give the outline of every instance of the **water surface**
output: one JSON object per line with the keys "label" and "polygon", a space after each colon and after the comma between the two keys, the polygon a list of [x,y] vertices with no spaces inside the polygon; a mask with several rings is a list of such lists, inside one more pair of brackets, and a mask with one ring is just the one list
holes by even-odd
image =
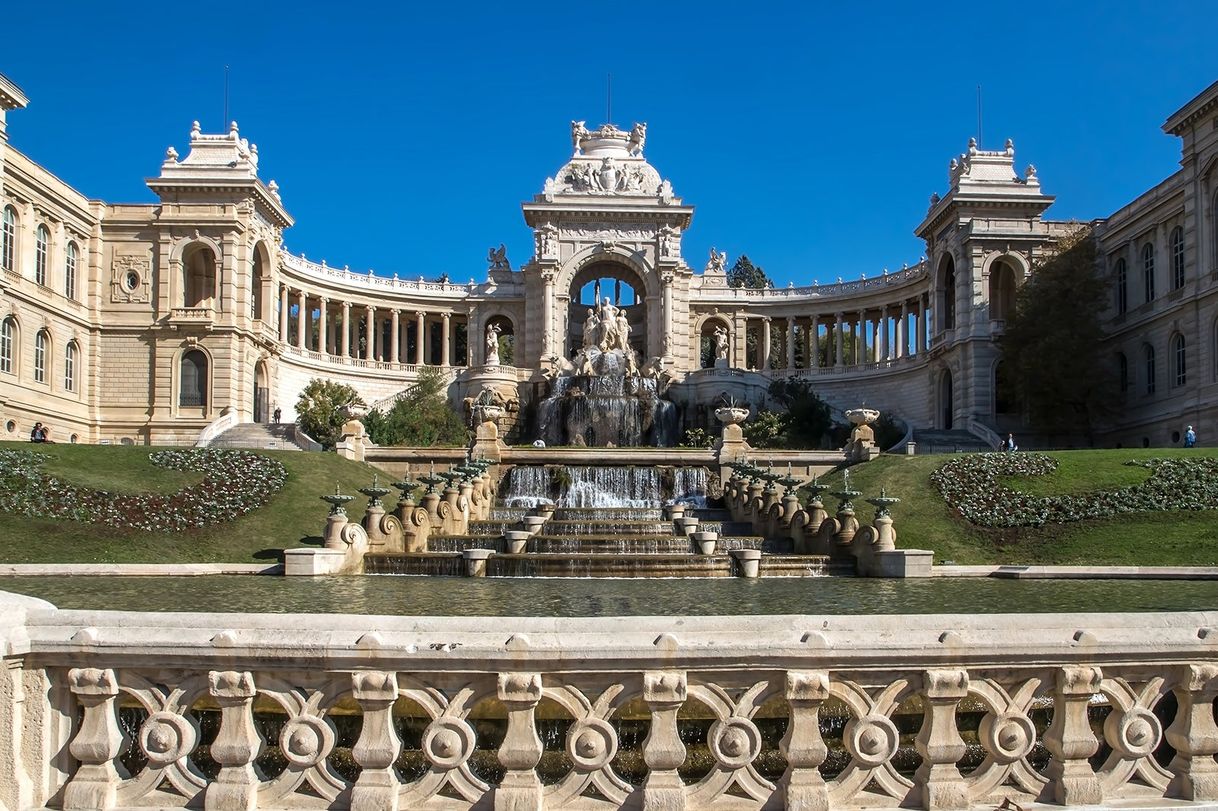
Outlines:
{"label": "water surface", "polygon": [[828,577],[748,579],[732,578],[639,580],[635,579],[519,579],[376,576],[297,578],[246,575],[186,577],[0,577],[0,589],[40,597],[63,608],[153,611],[387,614],[425,616],[573,616],[685,615],[1009,613],[1177,611],[1218,609],[1218,581],[1027,581],[980,578],[935,578],[923,580],[889,580]]}

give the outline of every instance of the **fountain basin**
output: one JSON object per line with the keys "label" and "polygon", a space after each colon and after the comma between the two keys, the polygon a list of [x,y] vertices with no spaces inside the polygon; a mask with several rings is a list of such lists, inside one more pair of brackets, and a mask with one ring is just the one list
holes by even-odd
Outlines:
{"label": "fountain basin", "polygon": [[714,554],[719,535],[717,532],[707,531],[699,531],[691,534],[694,542],[698,547],[701,554],[706,555]]}
{"label": "fountain basin", "polygon": [[520,554],[525,552],[529,539],[533,535],[530,532],[517,530],[510,530],[504,533],[505,544],[508,551],[513,554]]}
{"label": "fountain basin", "polygon": [[485,577],[487,573],[487,560],[496,553],[491,549],[478,548],[465,550],[460,554],[465,564],[465,574],[469,577]]}
{"label": "fountain basin", "polygon": [[760,562],[762,554],[760,550],[754,549],[740,549],[731,551],[731,556],[735,559],[739,572],[739,576],[746,578],[756,578],[759,576]]}

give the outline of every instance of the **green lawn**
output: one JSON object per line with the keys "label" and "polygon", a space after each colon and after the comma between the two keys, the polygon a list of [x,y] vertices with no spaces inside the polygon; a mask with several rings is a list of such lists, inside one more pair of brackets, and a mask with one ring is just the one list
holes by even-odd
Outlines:
{"label": "green lawn", "polygon": [[[994,529],[978,527],[963,520],[950,509],[928,479],[932,471],[953,457],[945,455],[907,456],[892,455],[851,467],[851,485],[865,494],[854,502],[860,520],[870,521],[874,509],[863,500],[878,494],[881,486],[903,501],[892,510],[900,547],[933,549],[936,562],[953,561],[960,564],[1218,565],[1218,511],[1148,513],[1037,528]],[[1050,452],[1059,462],[1059,468],[1048,476],[1007,479],[1007,486],[1037,496],[1120,488],[1142,482],[1150,473],[1144,468],[1123,465],[1131,459],[1193,455],[1218,455],[1218,449],[1121,449],[1111,450]],[[840,485],[841,473],[822,477],[825,484]],[[836,500],[827,495],[822,498],[831,513],[836,507]]]}
{"label": "green lawn", "polygon": [[[81,562],[104,563],[165,562],[276,562],[283,548],[319,543],[329,507],[318,497],[340,485],[344,493],[357,495],[351,515],[361,514],[364,501],[354,490],[371,483],[374,468],[327,454],[267,450],[258,452],[280,460],[289,474],[286,485],[264,507],[231,522],[189,532],[163,533],[113,529],[107,526],[70,521],[35,519],[0,513],[0,562]],[[0,442],[0,447],[33,450],[47,455],[44,472],[83,485],[119,492],[171,492],[199,481],[201,474],[154,467],[147,458],[155,448],[114,446],[63,445],[34,446],[27,443]]]}

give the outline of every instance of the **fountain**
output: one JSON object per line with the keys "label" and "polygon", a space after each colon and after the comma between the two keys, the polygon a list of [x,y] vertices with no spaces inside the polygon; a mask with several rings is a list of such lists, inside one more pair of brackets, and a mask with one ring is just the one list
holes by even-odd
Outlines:
{"label": "fountain", "polygon": [[628,345],[630,328],[622,311],[606,298],[589,312],[583,331],[583,345],[571,363],[569,373],[553,378],[549,395],[539,404],[538,419],[539,437],[549,446],[610,447],[673,446],[677,438],[677,417],[675,404],[663,397],[662,361],[658,358],[641,366],[639,354]]}

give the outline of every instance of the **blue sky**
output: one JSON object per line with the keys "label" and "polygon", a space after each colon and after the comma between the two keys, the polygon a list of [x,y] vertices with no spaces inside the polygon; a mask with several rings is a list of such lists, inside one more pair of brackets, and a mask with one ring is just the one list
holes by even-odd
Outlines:
{"label": "blue sky", "polygon": [[984,148],[1015,139],[1017,164],[1035,163],[1045,191],[1058,197],[1049,217],[1088,219],[1107,215],[1178,168],[1178,142],[1158,129],[1169,114],[1218,78],[1213,12],[1203,3],[1162,0],[1153,3],[951,4],[661,3],[602,5],[580,3],[328,4],[181,6],[65,2],[53,17],[25,2],[7,10],[0,70],[27,92],[30,107],[9,115],[10,142],[86,194],[115,202],[153,201],[142,181],[155,174],[168,144],[183,152],[193,118],[209,132],[222,131],[224,65],[230,65],[230,115],[260,148],[262,179],[276,179],[297,224],[284,237],[290,249],[338,265],[390,274],[484,278],[487,247],[504,242],[514,263],[526,261],[533,245],[519,209],[568,158],[570,119],[604,120],[606,73],[612,73],[614,123],[649,122],[646,156],[696,213],[685,240],[685,257],[699,268],[710,246],[750,257],[781,284],[853,278],[916,261],[924,249],[913,235],[931,192],[945,190],[948,162],[977,130],[976,86],[984,87]]}

